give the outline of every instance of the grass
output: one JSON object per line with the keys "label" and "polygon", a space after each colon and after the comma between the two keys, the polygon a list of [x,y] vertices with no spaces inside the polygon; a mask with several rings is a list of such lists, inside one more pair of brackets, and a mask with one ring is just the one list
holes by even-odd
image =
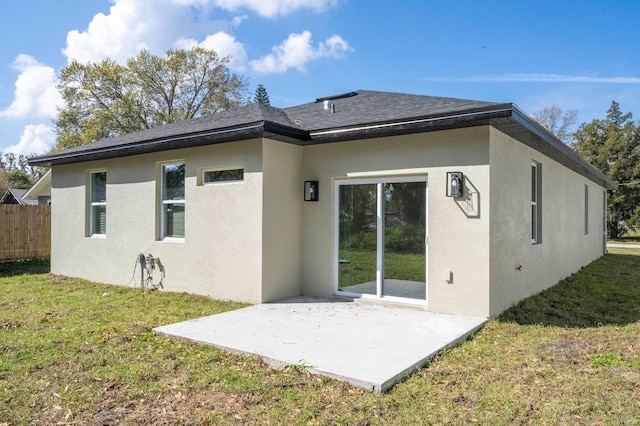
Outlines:
{"label": "grass", "polygon": [[640,244],[640,230],[632,229],[630,230],[629,230],[627,234],[623,236],[616,239],[609,239],[608,241],[612,243],[633,244]]}
{"label": "grass", "polygon": [[[376,280],[376,252],[364,250],[341,251],[340,259],[349,259],[350,263],[347,265],[342,265],[340,270],[341,286],[347,286]],[[426,258],[424,254],[385,252],[385,278],[423,282],[425,281],[426,269]]]}
{"label": "grass", "polygon": [[552,288],[525,301],[490,322],[470,340],[435,358],[431,364],[380,396],[325,378],[309,375],[303,365],[271,370],[257,358],[231,355],[220,350],[159,336],[150,331],[152,327],[242,306],[185,294],[162,292],[145,292],[132,288],[116,287],[45,274],[42,262],[25,262],[0,268],[0,425],[110,424],[324,424],[347,425],[391,424],[457,424],[640,425],[640,250],[617,249]]}

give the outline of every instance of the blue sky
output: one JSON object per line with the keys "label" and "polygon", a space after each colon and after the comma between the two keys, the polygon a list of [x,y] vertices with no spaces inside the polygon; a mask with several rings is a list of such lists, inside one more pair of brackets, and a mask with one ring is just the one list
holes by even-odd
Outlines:
{"label": "blue sky", "polygon": [[46,152],[56,141],[52,121],[61,100],[54,86],[60,70],[71,60],[98,61],[108,57],[122,62],[144,46],[157,55],[171,48],[203,45],[233,56],[229,68],[247,78],[251,95],[258,84],[265,84],[273,106],[283,107],[309,102],[317,98],[359,89],[379,90],[515,103],[531,114],[554,104],[578,111],[578,123],[604,117],[612,99],[620,103],[623,112],[632,112],[636,121],[640,116],[640,3],[635,0],[601,1],[558,0],[519,1],[483,0],[440,1],[288,0],[68,0],[57,2],[49,0],[9,0],[0,4],[0,147],[0,151],[27,154]]}

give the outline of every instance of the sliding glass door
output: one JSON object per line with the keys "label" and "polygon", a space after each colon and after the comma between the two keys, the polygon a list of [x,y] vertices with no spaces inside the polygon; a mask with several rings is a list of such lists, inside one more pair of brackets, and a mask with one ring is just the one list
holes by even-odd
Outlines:
{"label": "sliding glass door", "polygon": [[335,261],[337,289],[337,294],[369,297],[426,301],[426,269],[427,181],[425,177],[396,178],[336,181],[336,257]]}

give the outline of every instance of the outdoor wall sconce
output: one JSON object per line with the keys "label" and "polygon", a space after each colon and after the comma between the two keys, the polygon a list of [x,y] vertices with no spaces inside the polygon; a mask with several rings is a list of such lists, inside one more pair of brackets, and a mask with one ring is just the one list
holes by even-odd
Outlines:
{"label": "outdoor wall sconce", "polygon": [[447,172],[447,186],[446,197],[454,197],[458,198],[463,196],[464,176],[462,172]]}
{"label": "outdoor wall sconce", "polygon": [[318,201],[318,181],[305,181],[304,184],[304,201]]}

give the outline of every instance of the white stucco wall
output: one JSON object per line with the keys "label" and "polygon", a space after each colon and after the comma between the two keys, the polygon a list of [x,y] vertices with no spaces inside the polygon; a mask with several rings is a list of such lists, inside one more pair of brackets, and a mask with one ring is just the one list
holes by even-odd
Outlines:
{"label": "white stucco wall", "polygon": [[[123,285],[130,281],[138,252],[160,257],[166,268],[165,290],[204,294],[219,299],[262,303],[297,295],[331,297],[334,292],[334,254],[335,180],[406,176],[428,177],[428,231],[428,309],[437,312],[484,317],[496,315],[520,300],[553,285],[603,253],[602,218],[603,188],[495,129],[487,126],[302,147],[272,140],[258,139],[54,167],[52,178],[52,273]],[[161,163],[180,161],[186,164],[185,195],[185,240],[179,242],[159,241],[159,208]],[[88,195],[89,173],[93,170],[107,170],[107,237],[88,237]],[[530,233],[531,160],[542,164],[542,243],[532,245]],[[203,185],[200,178],[203,168],[245,168],[244,182]],[[464,198],[446,197],[446,172],[463,171],[465,178]],[[319,180],[319,202],[303,202],[303,181]],[[584,234],[584,184],[589,187],[589,234]],[[130,285],[139,285],[139,267]]]}
{"label": "white stucco wall", "polygon": [[[602,201],[604,188],[491,127],[491,252],[491,304],[490,315],[496,315],[523,299],[551,286],[603,254]],[[531,244],[531,161],[540,162],[542,169],[542,227],[541,244]],[[589,186],[589,234],[584,234],[584,184]]]}
{"label": "white stucco wall", "polygon": [[[161,259],[166,269],[165,290],[186,291],[218,298],[258,303],[262,301],[262,163],[262,140],[240,142],[169,151],[117,159],[58,166],[53,168],[52,195],[56,200],[52,208],[52,272],[108,283],[125,285],[131,279],[137,253],[151,253]],[[160,163],[184,160],[186,167],[185,190],[185,238],[183,242],[158,241],[158,208]],[[87,196],[88,172],[93,169],[104,169],[107,173],[107,233],[105,238],[87,237]],[[205,186],[199,185],[197,177],[203,167],[245,167],[244,182]],[[139,278],[139,266],[132,285],[137,285]],[[229,226],[232,222],[242,226]]]}
{"label": "white stucco wall", "polygon": [[263,140],[263,185],[262,260],[262,302],[270,302],[293,296],[301,295],[302,289],[301,266],[302,250],[301,239],[303,192],[302,165],[302,147],[272,140]]}
{"label": "white stucco wall", "polygon": [[[428,289],[429,309],[436,312],[460,313],[485,317],[489,311],[489,155],[489,127],[482,127],[322,145],[305,147],[303,155],[303,180],[319,180],[319,202],[304,202],[302,213],[302,277],[304,294],[325,297],[333,295],[334,217],[334,183],[335,179],[389,176],[401,176],[409,174],[428,175]],[[464,173],[469,187],[474,193],[474,200],[457,200],[445,196],[447,171],[460,171]],[[444,276],[447,271],[453,272],[453,283],[447,283]]]}

